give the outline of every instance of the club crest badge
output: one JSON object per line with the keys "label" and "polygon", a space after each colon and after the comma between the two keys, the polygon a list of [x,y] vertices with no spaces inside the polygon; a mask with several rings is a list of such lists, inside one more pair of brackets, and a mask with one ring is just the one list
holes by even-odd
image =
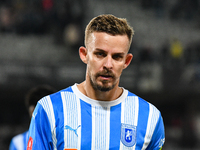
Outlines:
{"label": "club crest badge", "polygon": [[125,146],[130,147],[134,146],[136,143],[136,126],[127,124],[123,124],[122,122],[121,127],[121,141]]}

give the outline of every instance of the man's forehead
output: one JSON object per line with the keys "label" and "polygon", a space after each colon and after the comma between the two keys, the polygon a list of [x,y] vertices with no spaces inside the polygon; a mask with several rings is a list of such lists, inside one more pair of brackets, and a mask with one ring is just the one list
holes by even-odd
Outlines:
{"label": "man's forehead", "polygon": [[92,32],[88,38],[86,47],[89,48],[90,46],[94,46],[97,47],[95,46],[99,47],[98,46],[102,47],[107,46],[116,47],[114,48],[119,47],[123,47],[123,48],[127,47],[129,50],[129,40],[127,35],[112,35],[105,32],[93,32],[93,34]]}
{"label": "man's forehead", "polygon": [[105,39],[109,39],[111,37],[112,38],[116,38],[121,37],[121,39],[124,39],[128,41],[129,42],[128,36],[126,35],[114,35],[104,32],[94,32],[90,33],[87,40],[88,40],[88,43],[92,42],[92,39],[94,43],[99,36],[101,40]]}

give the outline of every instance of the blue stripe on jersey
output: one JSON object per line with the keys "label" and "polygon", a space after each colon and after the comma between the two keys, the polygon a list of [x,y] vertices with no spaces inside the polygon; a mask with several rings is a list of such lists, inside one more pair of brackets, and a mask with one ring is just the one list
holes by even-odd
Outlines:
{"label": "blue stripe on jersey", "polygon": [[27,142],[26,133],[23,139],[23,143],[25,143],[24,146],[24,150],[26,150],[26,140]]}
{"label": "blue stripe on jersey", "polygon": [[[152,139],[150,143],[147,148],[147,150],[150,150],[154,148],[156,144],[157,148],[161,148],[163,146],[164,142],[165,134],[163,120],[161,115],[160,113],[159,117],[155,130],[154,135],[153,133]],[[157,140],[158,139],[160,140]]]}
{"label": "blue stripe on jersey", "polygon": [[[30,126],[29,133],[29,137],[30,135],[33,139],[33,150],[42,149],[51,149],[53,147],[52,142],[52,137],[51,132],[47,132],[52,130],[51,129],[51,128],[49,120],[46,112],[43,108],[43,107],[39,102],[36,106],[36,108],[34,110],[33,115]],[[43,139],[46,139],[44,142]],[[40,127],[37,126],[40,125]],[[48,140],[48,144],[47,142]],[[37,123],[39,124],[36,124]],[[37,141],[39,142],[36,142]]]}
{"label": "blue stripe on jersey", "polygon": [[[109,145],[110,149],[110,150],[119,149],[120,143],[121,126],[121,104],[117,104],[119,105],[113,106],[110,108],[110,147]],[[120,126],[117,126],[118,125]]]}
{"label": "blue stripe on jersey", "polygon": [[[144,139],[146,132],[147,124],[149,113],[149,103],[148,103],[142,99],[140,97],[139,100],[139,108],[138,121],[137,130],[141,132],[137,132],[137,140],[136,149],[141,149],[143,147]],[[145,110],[147,111],[144,111]]]}
{"label": "blue stripe on jersey", "polygon": [[[54,112],[54,114],[56,121],[55,119],[56,125],[56,133],[57,143],[57,147],[59,147],[59,149],[64,149],[64,125],[63,127],[64,123],[64,119],[63,106],[62,102],[61,95],[60,93],[57,93],[50,95],[50,97],[54,96],[53,101],[52,99],[52,103],[54,110],[53,108]],[[62,126],[59,126],[60,125]]]}
{"label": "blue stripe on jersey", "polygon": [[86,150],[87,148],[87,150],[91,149],[91,145],[92,141],[91,142],[92,136],[92,111],[91,111],[92,109],[90,104],[88,104],[85,102],[81,100],[80,99],[81,115],[81,129],[82,127],[81,134],[81,148],[82,150]]}

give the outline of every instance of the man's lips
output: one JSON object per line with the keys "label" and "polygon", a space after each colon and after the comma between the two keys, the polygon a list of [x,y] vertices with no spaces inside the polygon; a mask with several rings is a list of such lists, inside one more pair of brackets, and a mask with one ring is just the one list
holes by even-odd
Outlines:
{"label": "man's lips", "polygon": [[99,75],[99,77],[105,80],[107,80],[113,78],[113,76],[109,75]]}

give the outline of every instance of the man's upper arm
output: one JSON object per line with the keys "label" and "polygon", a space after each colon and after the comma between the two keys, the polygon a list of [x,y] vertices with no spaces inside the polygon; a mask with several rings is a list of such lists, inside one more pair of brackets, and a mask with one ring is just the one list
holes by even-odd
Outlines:
{"label": "man's upper arm", "polygon": [[147,146],[147,150],[161,150],[163,145],[164,145],[165,139],[165,132],[163,120],[161,115],[160,113],[158,121],[155,128],[151,141],[148,147]]}
{"label": "man's upper arm", "polygon": [[30,147],[26,149],[28,150],[39,150],[37,149],[46,150],[51,150],[52,148],[52,140],[50,124],[48,118],[48,117],[45,111],[41,105],[41,104],[38,103],[33,113],[29,129],[29,139],[27,147]]}

